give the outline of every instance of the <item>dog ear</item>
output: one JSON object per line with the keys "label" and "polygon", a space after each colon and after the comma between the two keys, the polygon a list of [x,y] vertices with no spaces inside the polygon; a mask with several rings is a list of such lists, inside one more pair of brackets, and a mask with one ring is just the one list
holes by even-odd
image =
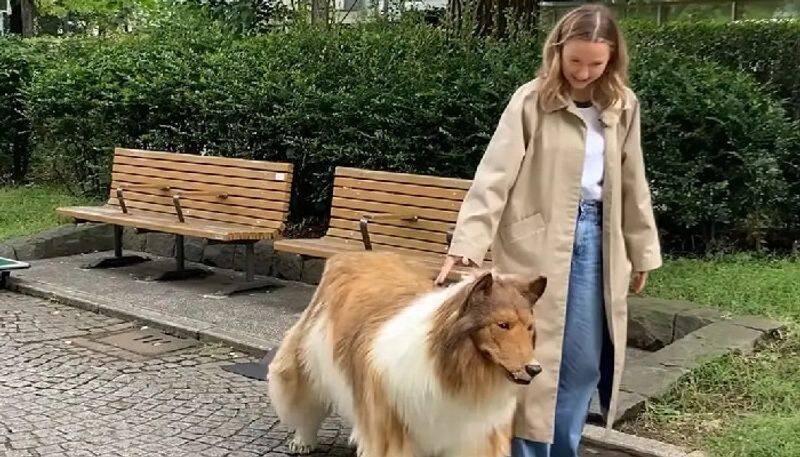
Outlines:
{"label": "dog ear", "polygon": [[482,293],[486,295],[490,295],[494,281],[493,274],[489,271],[480,273],[476,278],[476,280],[471,288],[470,295],[473,295],[477,293]]}
{"label": "dog ear", "polygon": [[461,304],[461,315],[463,315],[472,307],[477,305],[478,306],[486,301],[486,297],[490,295],[494,283],[494,279],[491,271],[485,271],[476,274],[474,282],[464,291],[460,298]]}
{"label": "dog ear", "polygon": [[524,284],[521,291],[524,297],[528,300],[533,308],[534,305],[543,294],[545,290],[547,282],[547,278],[543,276],[540,276],[532,281],[531,281]]}

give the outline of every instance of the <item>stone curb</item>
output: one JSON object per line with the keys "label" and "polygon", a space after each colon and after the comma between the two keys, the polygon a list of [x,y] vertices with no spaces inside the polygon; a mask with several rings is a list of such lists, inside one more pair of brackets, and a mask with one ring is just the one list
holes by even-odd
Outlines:
{"label": "stone curb", "polygon": [[608,430],[602,427],[591,425],[586,425],[583,434],[583,439],[586,443],[602,447],[609,450],[618,450],[635,455],[639,457],[704,457],[703,452],[695,451],[690,454],[676,446],[650,439],[627,434],[613,430]]}
{"label": "stone curb", "polygon": [[717,358],[729,353],[750,354],[756,349],[759,343],[783,331],[787,326],[781,322],[750,316],[743,316],[715,322],[690,333],[661,350],[654,352],[639,360],[637,364],[628,366],[622,380],[620,391],[621,396],[618,413],[615,423],[629,419],[639,413],[644,407],[649,398],[659,397],[668,392],[680,377],[711,359]]}
{"label": "stone curb", "polygon": [[[226,344],[239,351],[261,358],[268,350],[277,346],[278,342],[256,338],[239,332],[222,329],[194,319],[170,316],[158,312],[111,303],[99,297],[74,290],[32,280],[11,277],[7,288],[15,292],[46,299],[107,316],[136,321],[178,336],[195,338],[201,341]],[[703,457],[697,453],[688,454],[675,446],[587,424],[583,436],[587,443],[610,450],[622,451],[638,457]]]}
{"label": "stone curb", "polygon": [[111,303],[99,297],[74,290],[51,285],[28,279],[18,278],[11,276],[7,285],[7,289],[16,292],[53,301],[110,317],[136,321],[177,336],[193,338],[205,342],[225,344],[241,352],[262,358],[268,350],[277,346],[279,342],[257,338],[243,333],[224,329],[190,318],[171,316],[154,311]]}

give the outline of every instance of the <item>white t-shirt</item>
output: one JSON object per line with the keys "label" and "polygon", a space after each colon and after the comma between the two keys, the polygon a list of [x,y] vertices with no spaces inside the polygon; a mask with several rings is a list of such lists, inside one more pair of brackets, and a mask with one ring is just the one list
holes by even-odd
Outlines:
{"label": "white t-shirt", "polygon": [[583,167],[582,182],[582,198],[585,200],[602,200],[602,186],[604,167],[604,151],[605,143],[602,124],[600,120],[600,111],[594,106],[590,106],[585,108],[578,106],[579,111],[587,127],[586,133],[585,156]]}

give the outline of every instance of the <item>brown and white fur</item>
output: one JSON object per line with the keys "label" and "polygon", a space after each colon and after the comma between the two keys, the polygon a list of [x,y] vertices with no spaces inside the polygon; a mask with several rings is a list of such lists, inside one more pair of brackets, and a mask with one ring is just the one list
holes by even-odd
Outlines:
{"label": "brown and white fur", "polygon": [[315,295],[297,323],[288,331],[269,369],[269,395],[282,423],[296,432],[289,449],[296,453],[308,453],[316,446],[319,423],[333,411],[351,422],[359,457],[496,457],[507,455],[519,384],[528,384],[541,369],[534,358],[533,305],[545,289],[546,279],[542,277],[529,281],[494,276],[489,272],[478,273],[446,288],[437,288],[422,269],[397,254],[373,253],[340,254],[329,259]]}

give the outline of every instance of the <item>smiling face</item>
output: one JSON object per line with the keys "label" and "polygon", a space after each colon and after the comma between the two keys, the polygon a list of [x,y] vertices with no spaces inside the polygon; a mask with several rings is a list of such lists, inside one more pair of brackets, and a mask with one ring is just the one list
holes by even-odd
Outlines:
{"label": "smiling face", "polygon": [[599,79],[605,71],[611,56],[611,47],[603,41],[591,41],[579,39],[570,39],[563,44],[561,55],[561,66],[563,75],[570,85],[573,91],[585,91],[589,89],[592,83]]}

